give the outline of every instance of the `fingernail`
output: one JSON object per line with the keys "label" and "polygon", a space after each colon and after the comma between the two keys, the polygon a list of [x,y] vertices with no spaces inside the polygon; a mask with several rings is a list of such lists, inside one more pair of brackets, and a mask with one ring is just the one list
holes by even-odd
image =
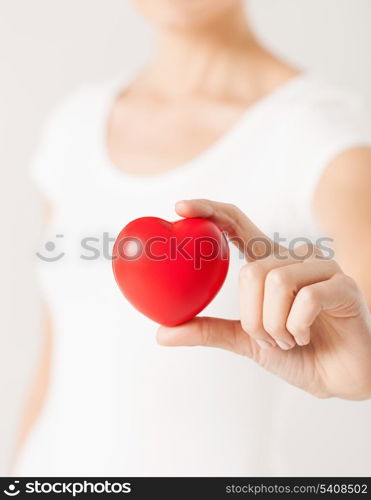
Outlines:
{"label": "fingernail", "polygon": [[304,346],[306,345],[305,342],[300,339],[296,337],[295,338],[296,343],[300,346]]}
{"label": "fingernail", "polygon": [[263,349],[268,349],[274,346],[271,345],[271,344],[264,340],[256,340],[256,343]]}
{"label": "fingernail", "polygon": [[293,346],[288,344],[288,343],[282,341],[278,341],[276,340],[277,343],[280,348],[284,350],[288,350],[292,348]]}
{"label": "fingernail", "polygon": [[184,208],[185,204],[186,206],[187,200],[181,200],[176,202],[176,207],[181,207],[183,206]]}

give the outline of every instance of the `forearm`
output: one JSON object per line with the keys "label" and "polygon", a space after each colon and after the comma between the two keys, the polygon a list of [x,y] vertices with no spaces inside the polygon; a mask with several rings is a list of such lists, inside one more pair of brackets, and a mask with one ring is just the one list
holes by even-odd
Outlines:
{"label": "forearm", "polygon": [[52,347],[52,327],[49,313],[46,307],[43,317],[43,338],[40,352],[25,402],[18,432],[18,436],[14,456],[14,462],[19,452],[26,440],[39,415],[44,403],[48,387],[50,371]]}
{"label": "forearm", "polygon": [[316,218],[324,233],[333,239],[334,257],[340,264],[344,272],[350,276],[356,281],[363,293],[371,310],[371,230],[371,148],[355,148],[344,153],[335,159],[327,168],[319,182],[315,193],[313,207]]}

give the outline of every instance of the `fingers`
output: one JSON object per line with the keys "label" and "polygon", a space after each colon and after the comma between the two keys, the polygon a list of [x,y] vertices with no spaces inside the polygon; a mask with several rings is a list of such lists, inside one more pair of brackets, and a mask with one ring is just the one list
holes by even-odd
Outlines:
{"label": "fingers", "polygon": [[297,339],[286,325],[288,316],[296,295],[301,288],[311,284],[326,280],[332,277],[335,273],[339,271],[339,266],[333,261],[323,261],[309,260],[303,262],[273,269],[266,275],[263,309],[263,324],[264,328],[281,348],[286,350],[294,347],[296,343],[303,346],[301,336]]}
{"label": "fingers", "polygon": [[[265,289],[265,282],[267,274],[273,269],[277,267],[285,264],[272,258],[268,258],[252,263],[247,264],[241,268],[239,277],[240,297],[240,316],[242,327],[262,348],[274,347],[276,343],[272,337],[265,329],[263,323],[263,309]],[[286,266],[290,264],[291,260],[286,262]]]}
{"label": "fingers", "polygon": [[307,345],[310,341],[310,329],[319,314],[323,310],[331,310],[335,315],[337,310],[340,317],[345,317],[347,309],[351,309],[355,301],[359,299],[360,295],[358,287],[352,279],[340,272],[333,275],[330,279],[301,288],[296,297],[289,314],[286,325],[288,329],[295,337],[299,345]]}
{"label": "fingers", "polygon": [[277,348],[267,350],[261,347],[258,343],[253,341],[243,330],[239,321],[231,321],[222,319],[203,317],[198,317],[180,326],[171,328],[165,327],[159,327],[157,334],[157,340],[160,345],[169,347],[180,346],[201,346],[225,349],[240,355],[247,356],[264,368],[274,373],[279,374],[282,370],[282,366],[287,364],[287,357],[291,355],[293,360],[297,354],[295,351],[285,352]]}
{"label": "fingers", "polygon": [[157,334],[157,340],[159,344],[166,346],[203,346],[221,348],[240,354],[252,357],[252,342],[242,329],[239,321],[235,321],[204,317],[198,317],[180,326],[171,328],[165,327],[160,327]]}
{"label": "fingers", "polygon": [[[245,332],[255,341],[252,345],[257,344],[262,350],[277,346],[286,351],[297,345],[306,345],[310,339],[310,328],[307,324],[310,318],[318,313],[313,304],[310,302],[310,310],[306,312],[303,323],[300,323],[300,315],[296,310],[303,312],[305,295],[309,291],[300,291],[327,281],[340,272],[338,265],[333,261],[310,258],[318,256],[320,252],[311,245],[305,245],[291,252],[272,241],[259,230],[242,211],[233,205],[201,199],[177,202],[176,212],[183,217],[202,217],[210,219],[218,225],[221,230],[227,232],[230,239],[243,252],[250,263],[242,268],[240,276],[240,306],[241,328],[239,335]],[[187,337],[187,341],[195,340],[198,346],[200,334],[205,335],[205,328],[210,326],[210,319],[204,324],[191,325],[193,337]],[[223,348],[234,350],[229,344],[232,338],[229,334],[226,340],[222,335],[227,327],[219,322],[215,325],[218,343],[227,342]]]}
{"label": "fingers", "polygon": [[251,261],[266,257],[274,251],[275,248],[281,248],[269,238],[261,231],[252,222],[242,211],[232,204],[222,203],[201,199],[195,200],[187,200],[181,201],[176,204],[176,210],[179,215],[183,217],[201,217],[209,219],[216,223],[221,230],[226,232],[229,238],[245,255],[247,259]]}
{"label": "fingers", "polygon": [[202,199],[197,199],[195,200],[184,200],[176,203],[176,210],[178,214],[184,217],[204,217],[212,220],[219,225],[220,229],[227,232],[230,237],[238,236],[245,237],[251,237],[258,236],[263,234],[247,217],[244,213],[235,206],[231,204],[218,202]]}
{"label": "fingers", "polygon": [[291,309],[299,290],[311,284],[328,280],[340,270],[336,262],[313,259],[305,261],[299,261],[288,257],[284,260],[278,260],[272,257],[255,262],[247,264],[241,269],[240,278],[240,313],[242,328],[250,336],[262,347],[268,348],[277,344],[281,349],[286,350],[293,348],[296,344],[304,346],[307,342],[307,332],[303,335],[299,335],[297,329],[292,331],[287,322]]}

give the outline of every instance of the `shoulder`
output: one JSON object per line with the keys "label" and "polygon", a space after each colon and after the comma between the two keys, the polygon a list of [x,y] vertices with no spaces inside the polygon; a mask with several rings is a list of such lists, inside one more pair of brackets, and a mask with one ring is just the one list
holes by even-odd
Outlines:
{"label": "shoulder", "polygon": [[360,221],[365,215],[370,213],[371,191],[371,124],[366,101],[360,96],[325,82],[317,82],[313,92],[305,107],[306,124],[305,129],[315,156],[321,156],[322,160],[313,186],[312,205],[317,221],[325,228],[332,228],[338,224],[343,225],[349,219],[355,216]]}
{"label": "shoulder", "polygon": [[298,132],[305,132],[308,138],[327,140],[333,138],[340,142],[351,136],[356,140],[357,136],[361,140],[371,140],[370,126],[366,103],[362,96],[340,86],[313,75],[306,75],[291,99],[291,111],[290,115],[294,124],[299,126]]}
{"label": "shoulder", "polygon": [[[313,137],[329,151],[333,153],[325,166],[323,178],[337,174],[339,182],[351,183],[364,175],[370,175],[371,155],[371,124],[368,104],[362,96],[318,78],[313,78],[308,84],[306,96],[297,108],[300,119],[309,136]],[[351,164],[353,170],[348,170]]]}
{"label": "shoulder", "polygon": [[301,178],[310,178],[314,181],[335,158],[350,149],[371,146],[371,124],[364,98],[350,91],[316,77],[306,75],[296,86],[289,95],[285,105],[282,109],[282,124],[280,130],[280,137],[294,168],[299,170]]}
{"label": "shoulder", "polygon": [[[294,211],[304,215],[303,223],[314,234],[318,234],[318,217],[313,218],[319,211],[323,213],[328,210],[326,201],[337,191],[336,199],[339,200],[345,191],[351,187],[345,177],[354,175],[352,182],[359,178],[358,183],[366,183],[365,176],[369,176],[368,166],[371,143],[371,128],[365,102],[361,96],[339,86],[312,75],[307,75],[291,88],[285,101],[285,105],[281,106],[280,127],[276,127],[279,144],[275,160],[281,167],[280,171],[285,187],[285,195],[289,197]],[[356,185],[353,193],[358,193]]]}
{"label": "shoulder", "polygon": [[101,135],[103,130],[106,111],[115,94],[116,81],[100,83],[83,84],[56,103],[44,121],[37,147],[32,157],[29,170],[32,178],[47,198],[53,201],[66,192],[72,184],[71,180],[76,178],[76,173],[90,163],[100,145]]}
{"label": "shoulder", "polygon": [[100,117],[105,105],[113,95],[115,86],[113,81],[99,83],[87,83],[81,84],[76,88],[65,96],[57,101],[46,116],[43,124],[41,133],[42,139],[53,140],[66,140],[69,138],[76,137],[76,133],[81,132],[87,127]]}
{"label": "shoulder", "polygon": [[371,146],[356,147],[345,150],[333,158],[329,163],[322,174],[317,185],[314,195],[314,202],[313,206],[318,219],[325,222],[329,219],[338,220],[341,225],[353,213],[357,213],[357,217],[367,215],[369,217],[371,206]]}

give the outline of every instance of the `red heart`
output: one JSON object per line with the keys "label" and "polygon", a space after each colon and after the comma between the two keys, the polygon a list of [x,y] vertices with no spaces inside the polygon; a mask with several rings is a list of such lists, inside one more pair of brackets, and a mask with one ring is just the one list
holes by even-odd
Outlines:
{"label": "red heart", "polygon": [[214,223],[205,219],[193,218],[180,220],[172,223],[155,217],[143,217],[129,223],[118,236],[113,249],[113,270],[117,283],[125,297],[141,312],[158,323],[168,326],[174,326],[190,320],[205,308],[220,290],[227,274],[229,263],[229,250],[227,241],[224,235]]}

